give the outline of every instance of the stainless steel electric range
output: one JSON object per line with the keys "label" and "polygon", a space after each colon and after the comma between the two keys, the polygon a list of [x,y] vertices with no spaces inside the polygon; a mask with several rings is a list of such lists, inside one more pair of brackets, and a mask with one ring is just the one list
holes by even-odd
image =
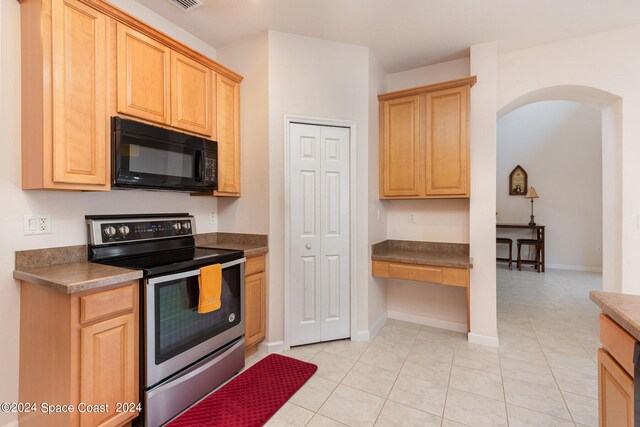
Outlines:
{"label": "stainless steel electric range", "polygon": [[[86,216],[89,240],[89,261],[140,270],[144,272],[141,282],[141,346],[141,400],[143,404],[143,418],[145,425],[155,427],[164,423],[191,405],[244,367],[244,253],[239,251],[195,247],[195,221],[191,215],[181,214]],[[198,305],[200,268],[211,264],[222,264],[221,308],[211,313],[198,314]]]}

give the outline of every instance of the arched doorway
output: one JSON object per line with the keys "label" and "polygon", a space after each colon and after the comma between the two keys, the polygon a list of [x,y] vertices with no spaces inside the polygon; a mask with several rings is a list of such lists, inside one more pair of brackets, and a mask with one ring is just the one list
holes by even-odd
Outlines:
{"label": "arched doorway", "polygon": [[498,110],[497,116],[498,120],[513,111],[525,105],[537,102],[552,100],[564,100],[577,102],[590,105],[601,110],[602,117],[602,214],[603,232],[602,236],[603,274],[603,291],[621,292],[622,276],[622,265],[621,261],[622,249],[622,200],[621,196],[622,182],[621,166],[622,162],[621,150],[622,140],[622,99],[614,94],[593,87],[568,85],[543,88],[521,95],[507,103]]}

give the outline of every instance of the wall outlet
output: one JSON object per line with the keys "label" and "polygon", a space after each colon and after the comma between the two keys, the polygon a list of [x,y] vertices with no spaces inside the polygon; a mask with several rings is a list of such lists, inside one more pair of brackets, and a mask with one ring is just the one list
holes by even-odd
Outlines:
{"label": "wall outlet", "polygon": [[210,212],[209,223],[213,225],[217,224],[217,213],[215,212]]}
{"label": "wall outlet", "polygon": [[408,222],[411,223],[416,223],[416,215],[415,213],[411,213],[409,214],[409,218]]}
{"label": "wall outlet", "polygon": [[24,224],[23,229],[24,235],[47,234],[51,233],[51,215],[24,215]]}

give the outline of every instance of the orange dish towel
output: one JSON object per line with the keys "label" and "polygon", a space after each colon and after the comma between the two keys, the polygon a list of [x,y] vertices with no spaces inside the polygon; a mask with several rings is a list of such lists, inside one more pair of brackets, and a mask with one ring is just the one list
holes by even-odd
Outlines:
{"label": "orange dish towel", "polygon": [[220,263],[200,268],[199,285],[199,294],[198,313],[202,314],[212,312],[219,309],[221,305],[222,275],[222,269]]}

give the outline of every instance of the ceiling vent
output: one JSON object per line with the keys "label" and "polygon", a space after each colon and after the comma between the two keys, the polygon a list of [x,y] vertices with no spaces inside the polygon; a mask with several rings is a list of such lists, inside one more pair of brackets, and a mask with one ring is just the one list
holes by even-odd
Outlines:
{"label": "ceiling vent", "polygon": [[193,10],[203,5],[203,2],[200,0],[167,0],[171,3],[185,12],[188,12]]}

